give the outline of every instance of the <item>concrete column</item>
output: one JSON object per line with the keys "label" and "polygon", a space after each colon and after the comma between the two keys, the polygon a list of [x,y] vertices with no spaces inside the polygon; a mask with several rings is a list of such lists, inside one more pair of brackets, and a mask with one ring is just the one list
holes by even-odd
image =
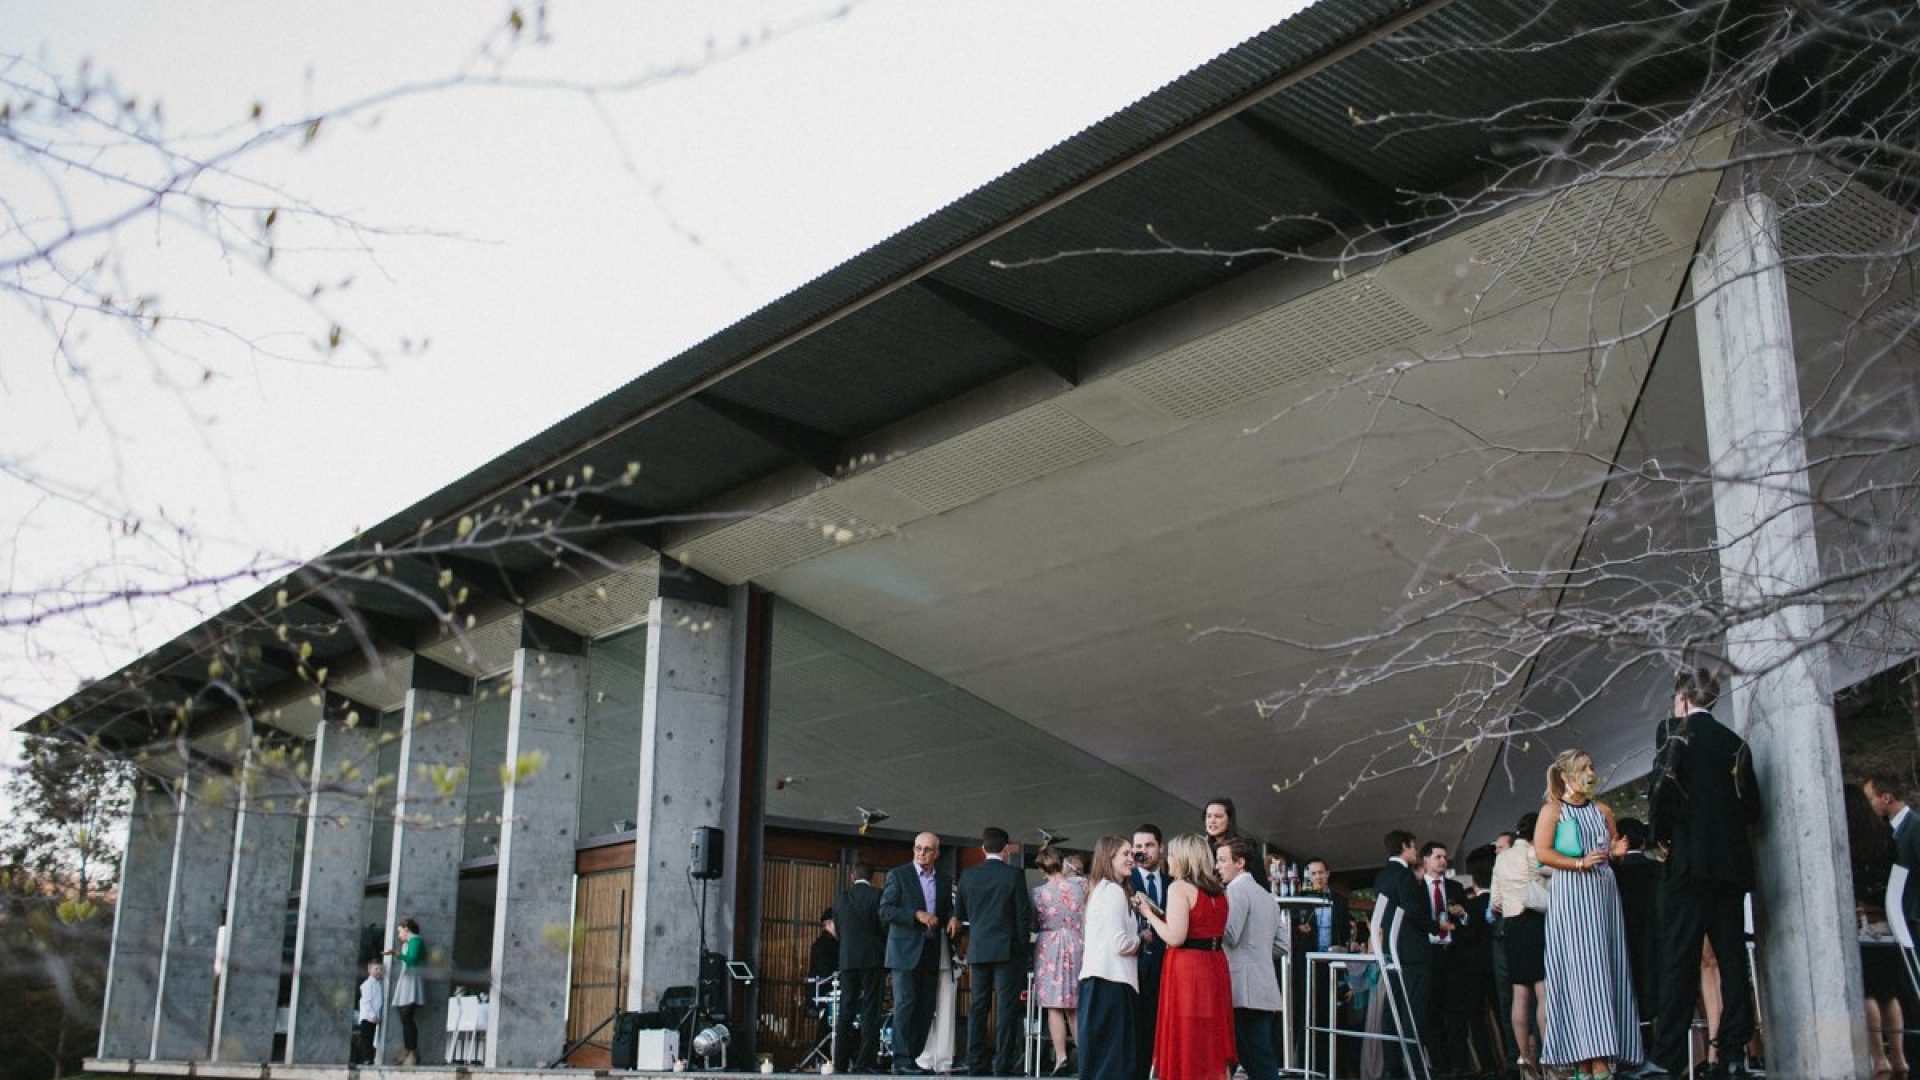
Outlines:
{"label": "concrete column", "polygon": [[373,831],[374,806],[370,786],[377,776],[380,739],[377,713],[350,707],[332,709],[316,730],[300,883],[300,895],[287,1052],[289,1063],[347,1063],[351,1042],[351,1017],[363,971],[360,962],[360,914]]}
{"label": "concrete column", "polygon": [[136,785],[130,816],[128,838],[122,861],[107,981],[104,994],[98,1056],[103,1059],[147,1058],[152,1051],[156,993],[177,830],[178,807],[176,794],[158,781],[144,779]]}
{"label": "concrete column", "polygon": [[[1757,886],[1763,921],[1758,953],[1770,1073],[1779,1076],[1844,1079],[1868,1074],[1840,764],[1825,647],[1809,648],[1823,619],[1819,605],[1794,604],[1736,625],[1728,631],[1728,659],[1739,676],[1730,693],[1732,724],[1750,741],[1763,802]],[[1694,289],[1724,599],[1730,610],[1750,609],[1817,584],[1821,576],[1807,476],[1807,457],[1775,206],[1766,196],[1750,195],[1728,206],[1696,261]]]}
{"label": "concrete column", "polygon": [[[417,1014],[421,1063],[438,1063],[445,1040],[445,1010],[453,978],[451,961],[456,929],[460,866],[463,860],[468,766],[470,761],[472,688],[469,680],[418,656],[414,662],[414,685],[407,694],[399,769],[386,920],[386,945],[391,948],[399,919],[410,916],[418,921],[427,946],[422,974],[424,1000]],[[387,1017],[380,1026],[383,1061],[397,1062],[404,1047],[389,984]]]}
{"label": "concrete column", "polygon": [[227,944],[220,962],[212,1044],[213,1060],[225,1062],[266,1062],[272,1059],[282,966],[288,894],[292,876],[298,827],[302,824],[304,800],[292,772],[292,759],[257,747],[249,751],[241,773],[235,778],[238,803],[227,897]]}
{"label": "concrete column", "polygon": [[231,777],[195,772],[182,782],[156,1001],[151,1057],[164,1061],[199,1061],[209,1059],[217,984],[215,964],[229,882],[235,823],[236,782]]}
{"label": "concrete column", "polygon": [[523,648],[515,654],[506,764],[525,773],[507,784],[504,797],[495,907],[486,1065],[493,1068],[543,1067],[560,1056],[566,1032],[576,835],[586,711],[588,662],[583,656]]}
{"label": "concrete column", "polygon": [[[724,816],[728,772],[732,641],[729,612],[723,605],[662,596],[650,605],[633,891],[633,927],[628,1008],[656,1009],[661,992],[672,985],[697,985],[699,969],[697,912],[689,910],[687,873],[691,832],[697,825],[732,829]],[[707,884],[709,916],[708,948],[726,953],[731,940],[731,926],[717,916],[732,887],[732,868],[723,878]]]}

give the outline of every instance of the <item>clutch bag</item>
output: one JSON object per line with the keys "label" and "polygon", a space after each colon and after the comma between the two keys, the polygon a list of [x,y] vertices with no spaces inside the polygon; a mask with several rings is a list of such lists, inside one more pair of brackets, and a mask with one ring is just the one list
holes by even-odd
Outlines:
{"label": "clutch bag", "polygon": [[1579,833],[1579,827],[1576,821],[1563,817],[1556,824],[1553,845],[1555,851],[1570,858],[1580,858],[1585,854]]}

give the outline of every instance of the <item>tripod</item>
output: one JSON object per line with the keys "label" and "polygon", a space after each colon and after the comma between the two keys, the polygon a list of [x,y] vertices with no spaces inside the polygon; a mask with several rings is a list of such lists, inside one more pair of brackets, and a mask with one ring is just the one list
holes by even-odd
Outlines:
{"label": "tripod", "polygon": [[810,1067],[819,1066],[823,1071],[837,1059],[838,1016],[840,1005],[840,978],[838,973],[815,983],[815,991],[826,990],[813,996],[812,1000],[815,1005],[824,1007],[824,1015],[827,1025],[827,1033],[819,1039],[810,1051],[797,1065],[795,1071],[807,1071]]}

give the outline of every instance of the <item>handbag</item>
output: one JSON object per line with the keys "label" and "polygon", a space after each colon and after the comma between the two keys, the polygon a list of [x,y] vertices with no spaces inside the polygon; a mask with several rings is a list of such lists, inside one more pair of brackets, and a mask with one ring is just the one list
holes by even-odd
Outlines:
{"label": "handbag", "polygon": [[1580,838],[1578,822],[1562,816],[1556,823],[1554,835],[1553,849],[1561,855],[1578,859],[1586,854]]}
{"label": "handbag", "polygon": [[1550,899],[1550,891],[1541,874],[1537,872],[1530,876],[1525,889],[1524,906],[1528,911],[1545,912],[1549,909]]}

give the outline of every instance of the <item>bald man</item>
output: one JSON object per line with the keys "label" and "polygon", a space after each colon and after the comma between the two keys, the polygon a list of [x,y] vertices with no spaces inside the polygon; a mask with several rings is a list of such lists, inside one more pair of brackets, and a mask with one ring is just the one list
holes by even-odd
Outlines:
{"label": "bald man", "polygon": [[926,1074],[915,1062],[924,1049],[936,1001],[941,928],[952,915],[952,881],[937,865],[941,847],[938,836],[925,831],[914,839],[912,861],[889,870],[878,908],[880,920],[887,928],[885,965],[890,970],[895,1008],[892,1027],[894,1075]]}

